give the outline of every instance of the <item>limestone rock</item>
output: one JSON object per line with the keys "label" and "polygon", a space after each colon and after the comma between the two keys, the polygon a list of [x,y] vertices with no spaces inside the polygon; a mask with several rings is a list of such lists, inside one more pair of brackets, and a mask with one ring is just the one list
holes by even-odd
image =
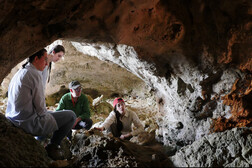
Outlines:
{"label": "limestone rock", "polygon": [[191,144],[180,149],[174,156],[170,157],[173,163],[177,167],[231,167],[244,167],[242,166],[248,167],[252,166],[251,157],[252,159],[252,128],[235,128],[234,129],[225,131],[225,132],[211,134]]}

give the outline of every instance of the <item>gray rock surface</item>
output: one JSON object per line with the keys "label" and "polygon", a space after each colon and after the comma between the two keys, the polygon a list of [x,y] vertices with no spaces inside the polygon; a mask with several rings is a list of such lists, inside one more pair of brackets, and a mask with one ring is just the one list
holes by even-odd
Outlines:
{"label": "gray rock surface", "polygon": [[180,149],[174,156],[170,157],[175,167],[217,167],[252,167],[252,128],[234,128],[234,129],[225,131],[225,132],[211,134],[191,144]]}

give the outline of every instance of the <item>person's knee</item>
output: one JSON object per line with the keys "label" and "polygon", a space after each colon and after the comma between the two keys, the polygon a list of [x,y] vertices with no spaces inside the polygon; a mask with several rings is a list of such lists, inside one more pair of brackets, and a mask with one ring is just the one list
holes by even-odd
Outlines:
{"label": "person's knee", "polygon": [[66,112],[66,117],[71,119],[71,121],[75,121],[77,117],[75,113],[73,111],[69,110],[64,112]]}

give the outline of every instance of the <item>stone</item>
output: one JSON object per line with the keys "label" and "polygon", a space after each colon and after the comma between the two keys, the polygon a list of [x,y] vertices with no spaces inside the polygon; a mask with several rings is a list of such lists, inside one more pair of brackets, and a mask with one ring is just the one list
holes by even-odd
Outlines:
{"label": "stone", "polygon": [[3,167],[31,167],[29,166],[36,167],[48,167],[50,162],[50,160],[47,155],[46,151],[42,145],[31,135],[26,133],[21,129],[14,126],[11,122],[6,119],[4,115],[0,113],[0,130],[1,134],[0,139],[0,151],[1,149],[0,158],[0,166]]}
{"label": "stone", "polygon": [[[251,166],[251,161],[248,159],[251,159],[251,149],[252,151],[251,139],[252,131],[248,128],[234,128],[234,129],[219,133],[214,133],[204,137],[201,139],[194,142],[190,145],[182,147],[175,155],[170,158],[174,165],[178,167],[185,167],[183,166],[192,167],[227,167],[232,166],[230,167],[237,166]],[[245,141],[244,137],[249,137]],[[244,149],[249,152],[244,152]]]}

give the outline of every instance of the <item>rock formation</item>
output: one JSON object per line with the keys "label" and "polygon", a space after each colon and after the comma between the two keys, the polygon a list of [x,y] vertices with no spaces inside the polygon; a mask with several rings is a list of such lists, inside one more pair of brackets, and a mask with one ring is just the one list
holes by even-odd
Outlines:
{"label": "rock formation", "polygon": [[171,158],[173,162],[175,167],[250,167],[252,158],[251,151],[251,142],[252,138],[251,129],[241,128],[234,128],[234,129],[219,133],[212,134],[205,137],[200,140],[193,143],[192,145],[184,147],[178,152],[173,156]]}

